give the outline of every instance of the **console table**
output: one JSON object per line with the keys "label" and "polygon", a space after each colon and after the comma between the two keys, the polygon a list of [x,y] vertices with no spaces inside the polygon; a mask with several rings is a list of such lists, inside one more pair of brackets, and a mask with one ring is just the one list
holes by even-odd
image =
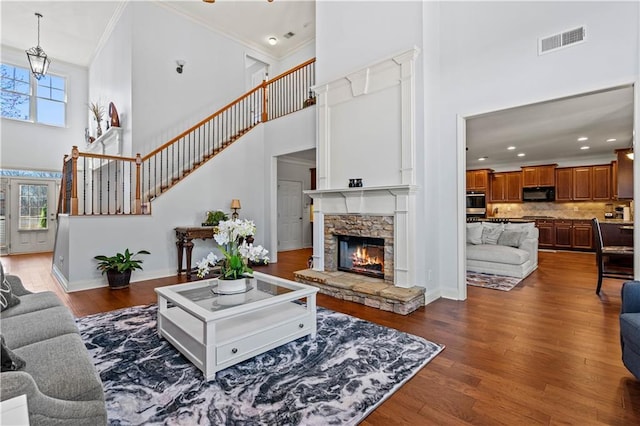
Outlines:
{"label": "console table", "polygon": [[[178,251],[178,274],[180,274],[184,271],[186,271],[187,279],[190,279],[191,273],[192,252],[194,244],[191,240],[196,239],[200,239],[204,240],[213,238],[214,234],[213,232],[214,228],[213,226],[206,226],[202,227],[175,227],[176,237],[176,243]],[[183,269],[183,255],[186,251],[186,269]]]}

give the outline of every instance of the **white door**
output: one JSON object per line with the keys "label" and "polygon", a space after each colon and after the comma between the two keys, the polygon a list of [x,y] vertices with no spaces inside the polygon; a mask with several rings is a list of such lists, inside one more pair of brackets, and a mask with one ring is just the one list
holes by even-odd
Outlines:
{"label": "white door", "polygon": [[302,248],[302,226],[303,222],[302,217],[302,182],[280,180],[278,183],[277,200],[278,222],[278,250],[281,251],[298,249]]}
{"label": "white door", "polygon": [[10,200],[10,213],[9,217],[10,225],[9,253],[28,253],[53,251],[56,228],[56,221],[57,198],[55,192],[57,185],[55,180],[26,180],[12,179],[9,184]]}

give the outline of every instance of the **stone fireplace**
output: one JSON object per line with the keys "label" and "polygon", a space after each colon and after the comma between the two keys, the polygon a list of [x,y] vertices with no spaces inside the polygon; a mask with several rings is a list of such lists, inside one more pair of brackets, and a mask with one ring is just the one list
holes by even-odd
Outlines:
{"label": "stone fireplace", "polygon": [[324,215],[324,222],[325,243],[324,248],[324,259],[325,271],[334,271],[341,270],[380,278],[389,283],[393,284],[394,280],[393,267],[394,246],[393,227],[393,216],[349,215]]}

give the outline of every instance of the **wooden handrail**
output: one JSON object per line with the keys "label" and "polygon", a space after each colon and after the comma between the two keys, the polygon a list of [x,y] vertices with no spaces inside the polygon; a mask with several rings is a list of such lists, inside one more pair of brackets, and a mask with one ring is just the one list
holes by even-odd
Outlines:
{"label": "wooden handrail", "polygon": [[143,157],[142,156],[142,160],[145,161],[179,140],[203,125],[209,121],[213,119],[234,105],[240,102],[262,88],[264,84],[260,84],[260,85],[231,102],[206,118],[202,120],[190,128],[167,142]]}
{"label": "wooden handrail", "polygon": [[129,157],[117,156],[102,154],[98,154],[79,152],[78,150],[78,155],[83,157],[100,159],[120,161],[136,162],[136,158]]}

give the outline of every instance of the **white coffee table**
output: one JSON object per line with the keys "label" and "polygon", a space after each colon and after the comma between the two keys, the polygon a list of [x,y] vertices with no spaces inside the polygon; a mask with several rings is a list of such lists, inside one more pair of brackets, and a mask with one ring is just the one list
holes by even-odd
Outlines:
{"label": "white coffee table", "polygon": [[307,335],[316,338],[316,295],[318,288],[261,273],[255,272],[251,285],[252,289],[244,293],[229,295],[217,295],[212,292],[214,280],[205,280],[154,289],[158,296],[158,332],[203,372],[207,380],[214,380],[216,372],[269,350]]}

